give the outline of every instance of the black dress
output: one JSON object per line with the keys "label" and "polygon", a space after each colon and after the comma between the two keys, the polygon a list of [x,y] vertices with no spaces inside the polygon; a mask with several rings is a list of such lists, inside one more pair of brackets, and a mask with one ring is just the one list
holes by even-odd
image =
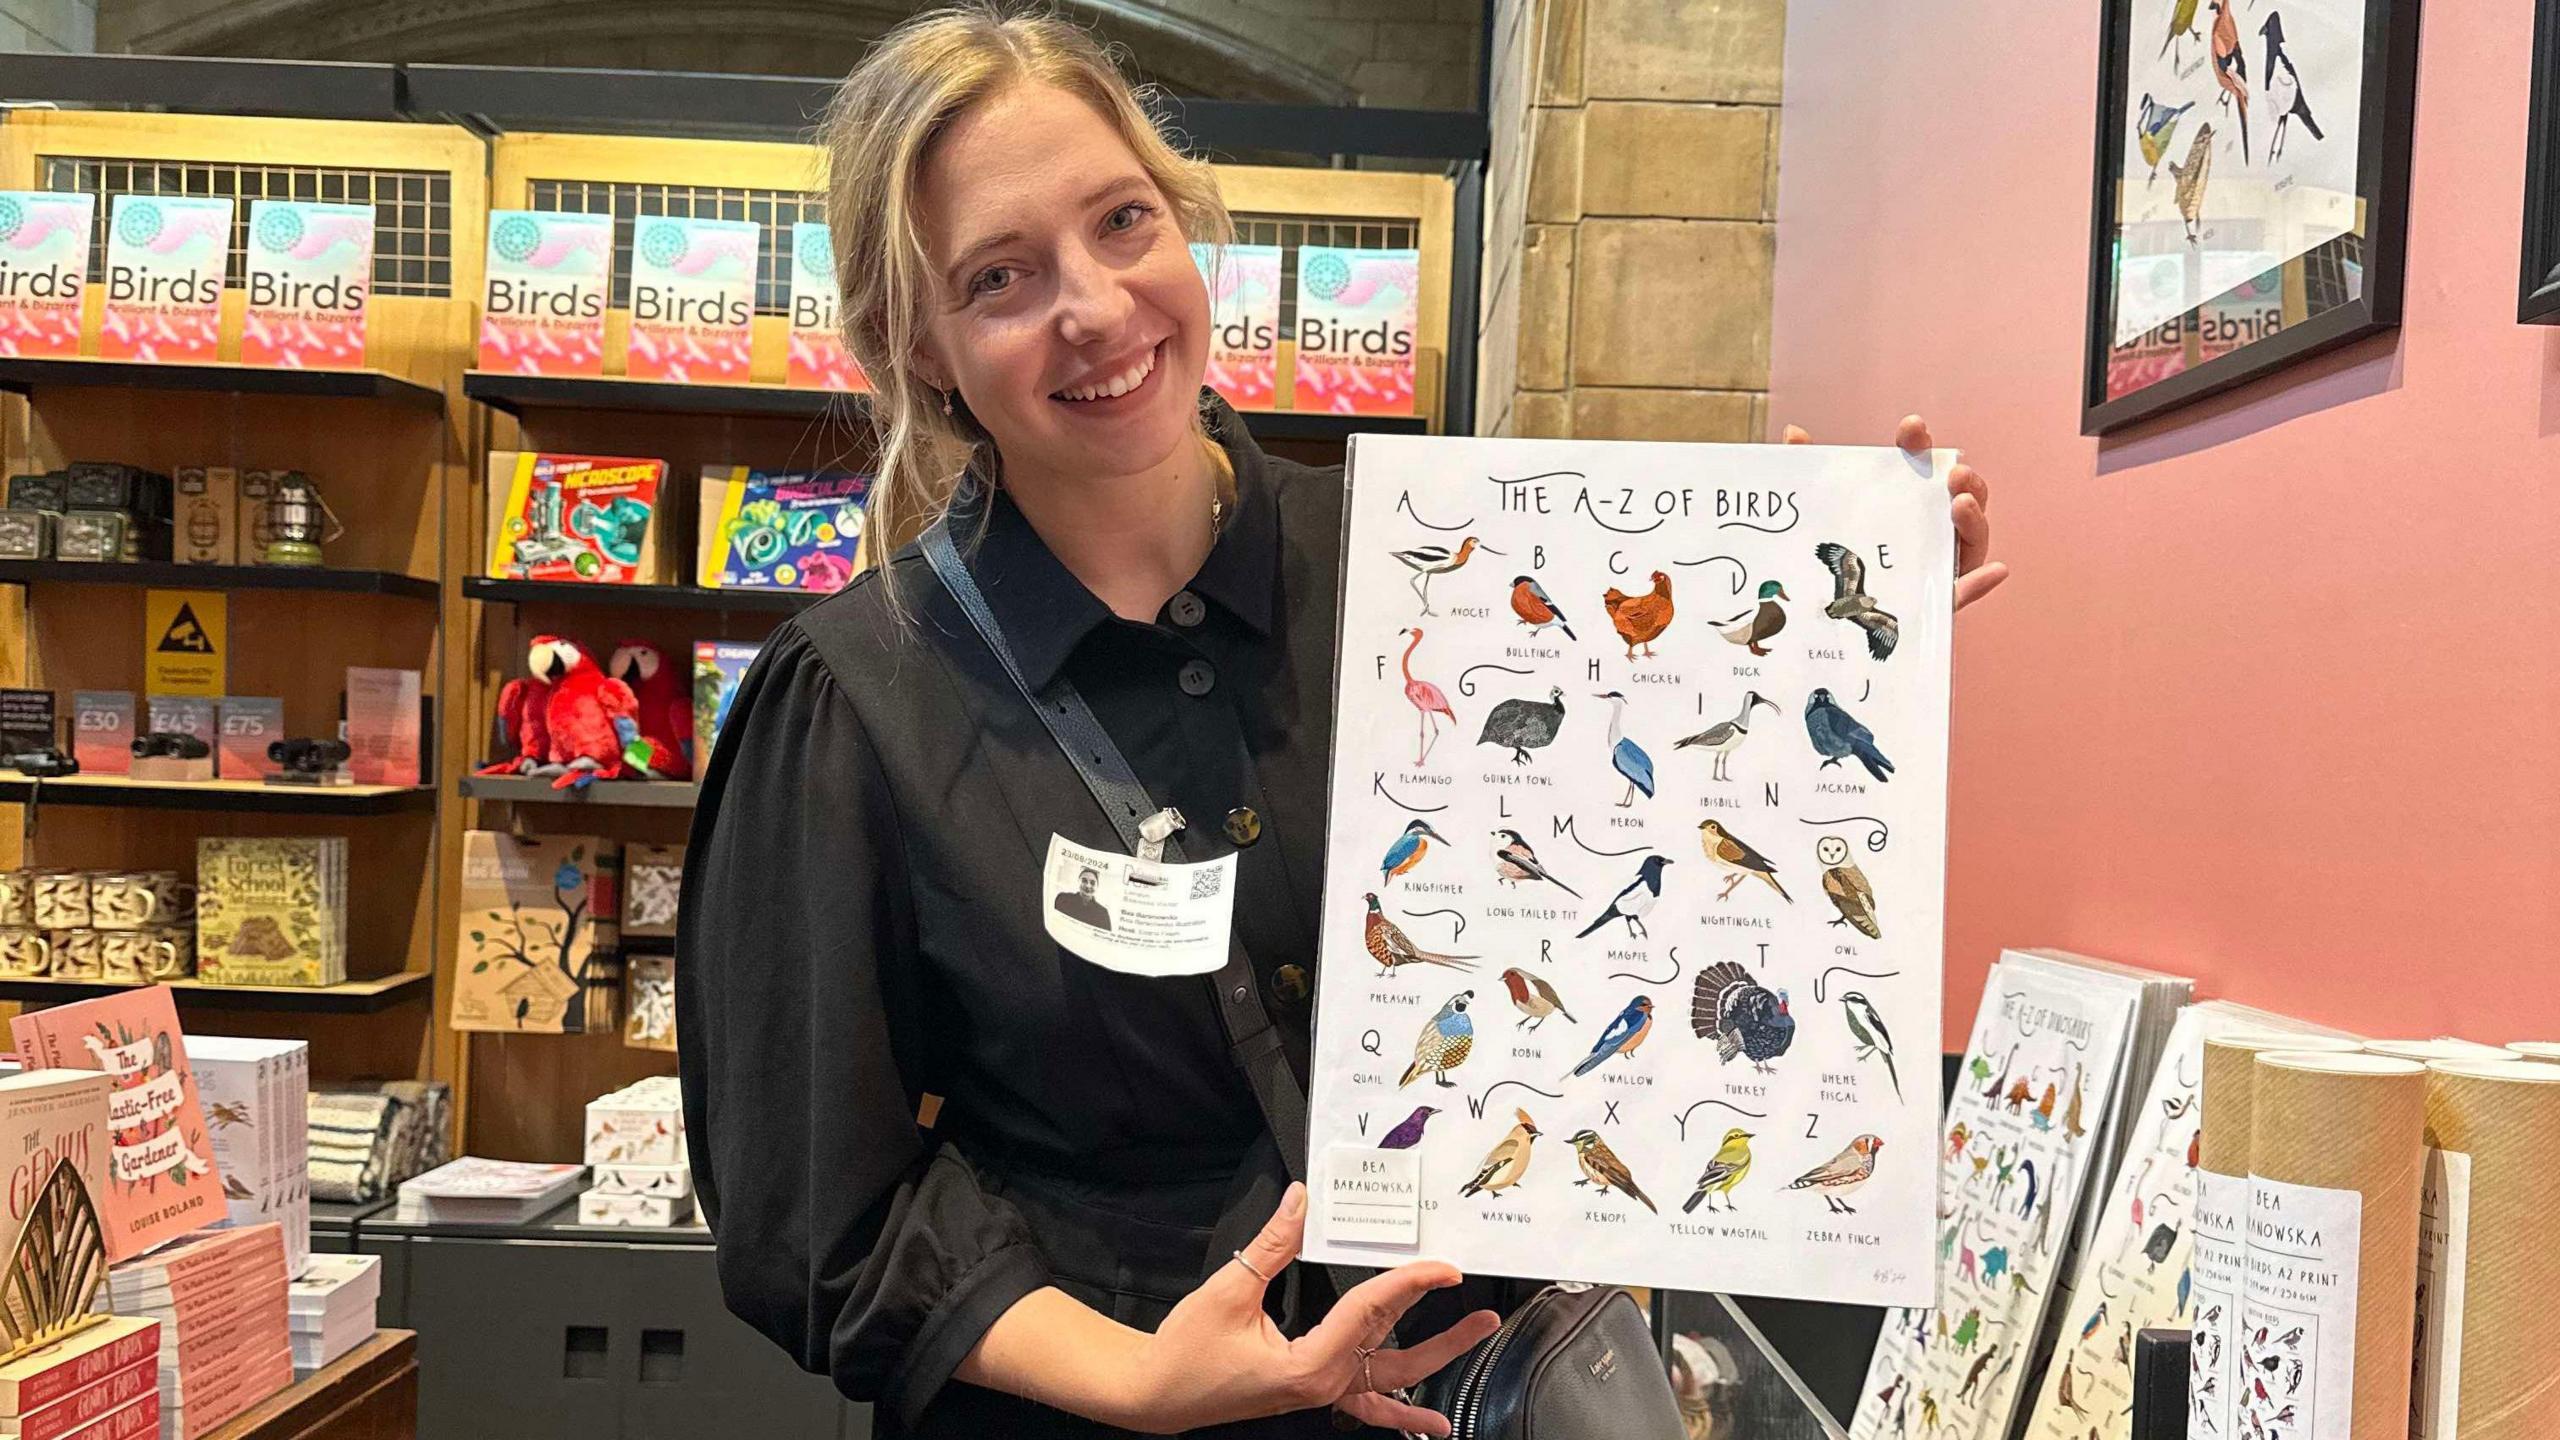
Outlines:
{"label": "black dress", "polygon": [[[1282,1177],[1253,1095],[1230,1058],[1206,978],[1146,979],[1103,970],[1062,951],[1045,934],[1041,869],[1050,834],[1117,851],[1114,830],[913,546],[779,628],[743,681],[704,776],[682,894],[678,1002],[690,1150],[729,1305],[853,1398],[875,1401],[882,1435],[1076,1437],[1118,1433],[950,1378],[991,1322],[1029,1291],[1051,1283],[1132,1326],[1151,1328],[1265,1218]],[[1184,812],[1187,859],[1239,852],[1235,926],[1303,1075],[1323,848],[1342,476],[1263,455],[1223,403],[1203,407],[1237,474],[1237,507],[1196,579],[1149,625],[1120,620],[1066,570],[1006,499],[956,519],[973,572],[1035,689],[1063,668],[1157,801]],[[1336,1435],[1328,1414],[1312,1412],[1218,1432],[1261,1437]],[[1301,1305],[1283,1321],[1302,1331],[1331,1295],[1319,1274],[1299,1266]],[[1465,1301],[1451,1292],[1434,1309],[1453,1317]],[[909,620],[884,603],[894,584]]]}

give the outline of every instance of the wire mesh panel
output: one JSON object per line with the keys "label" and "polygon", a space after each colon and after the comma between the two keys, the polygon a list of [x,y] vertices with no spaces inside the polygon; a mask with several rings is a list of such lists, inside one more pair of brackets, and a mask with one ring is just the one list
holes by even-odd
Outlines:
{"label": "wire mesh panel", "polygon": [[443,297],[452,293],[451,175],[443,171],[187,162],[80,156],[46,156],[41,159],[43,189],[99,196],[99,223],[93,226],[89,279],[104,281],[109,227],[105,222],[114,196],[126,194],[220,197],[234,201],[226,284],[244,286],[250,202],[269,199],[373,205],[375,213],[374,294]]}
{"label": "wire mesh panel", "polygon": [[1282,335],[1295,335],[1297,295],[1295,280],[1299,248],[1303,245],[1374,249],[1418,249],[1418,225],[1413,221],[1239,213],[1233,216],[1237,244],[1280,247],[1282,277],[1279,328]]}
{"label": "wire mesh panel", "polygon": [[628,307],[635,220],[638,215],[754,221],[762,226],[755,305],[759,314],[783,315],[788,313],[791,275],[790,225],[825,221],[823,196],[812,192],[773,189],[536,178],[528,181],[529,209],[611,215],[615,221],[611,305]]}

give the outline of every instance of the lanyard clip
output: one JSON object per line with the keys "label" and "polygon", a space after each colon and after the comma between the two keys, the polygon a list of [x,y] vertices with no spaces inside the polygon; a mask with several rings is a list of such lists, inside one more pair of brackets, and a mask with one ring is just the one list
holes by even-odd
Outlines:
{"label": "lanyard clip", "polygon": [[1184,828],[1186,823],[1178,809],[1167,807],[1144,819],[1139,826],[1141,841],[1137,858],[1150,862],[1162,861],[1165,843],[1174,833]]}

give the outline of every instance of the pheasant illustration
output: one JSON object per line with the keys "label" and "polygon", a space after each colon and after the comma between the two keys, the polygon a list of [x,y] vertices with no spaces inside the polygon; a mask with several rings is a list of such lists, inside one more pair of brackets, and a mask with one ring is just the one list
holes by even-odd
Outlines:
{"label": "pheasant illustration", "polygon": [[1367,906],[1363,937],[1365,948],[1390,976],[1397,967],[1415,964],[1433,964],[1464,971],[1475,968],[1470,962],[1479,957],[1444,954],[1422,950],[1392,921],[1385,917],[1377,896],[1373,893],[1363,896]]}

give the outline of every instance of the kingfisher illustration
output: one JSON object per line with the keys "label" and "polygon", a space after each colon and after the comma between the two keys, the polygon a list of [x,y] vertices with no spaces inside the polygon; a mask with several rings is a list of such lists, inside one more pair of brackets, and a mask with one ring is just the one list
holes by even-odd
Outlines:
{"label": "kingfisher illustration", "polygon": [[1631,1057],[1649,1036],[1653,1021],[1653,1005],[1649,997],[1641,994],[1634,998],[1607,1026],[1588,1054],[1566,1078],[1587,1075],[1613,1057],[1621,1055]]}
{"label": "kingfisher illustration", "polygon": [[1623,720],[1627,700],[1623,693],[1614,690],[1595,696],[1611,705],[1611,715],[1607,736],[1613,769],[1629,784],[1626,793],[1618,803],[1620,808],[1631,807],[1639,790],[1649,800],[1655,793],[1654,768],[1651,758],[1637,743],[1624,735]]}
{"label": "kingfisher illustration", "polygon": [[1500,842],[1494,852],[1494,868],[1498,881],[1507,884],[1542,881],[1556,886],[1575,898],[1580,898],[1579,892],[1548,871],[1524,837],[1515,830],[1504,828],[1490,832]]}
{"label": "kingfisher illustration", "polygon": [[1415,572],[1411,585],[1421,602],[1424,616],[1437,615],[1429,600],[1429,584],[1434,577],[1453,572],[1465,566],[1478,549],[1498,555],[1502,553],[1480,543],[1473,535],[1464,537],[1455,552],[1438,545],[1425,545],[1391,552],[1394,558]]}
{"label": "kingfisher illustration", "polygon": [[1473,997],[1472,991],[1462,991],[1445,1002],[1417,1036],[1413,1061],[1399,1081],[1400,1089],[1427,1073],[1443,1088],[1456,1088],[1445,1076],[1468,1058],[1473,1045],[1473,1024],[1466,1011]]}
{"label": "kingfisher illustration", "polygon": [[1622,920],[1627,924],[1629,937],[1650,936],[1643,922],[1660,898],[1662,870],[1672,862],[1660,855],[1648,854],[1640,864],[1636,878],[1615,896],[1609,906],[1574,938],[1586,938],[1612,920]]}
{"label": "kingfisher illustration", "polygon": [[1429,851],[1431,841],[1448,842],[1425,821],[1417,818],[1408,822],[1396,840],[1390,846],[1381,862],[1381,883],[1404,875],[1418,866]]}
{"label": "kingfisher illustration", "polygon": [[1674,749],[1705,748],[1714,755],[1711,778],[1720,781],[1731,780],[1726,766],[1728,757],[1742,746],[1748,735],[1751,712],[1756,707],[1764,706],[1777,712],[1779,706],[1755,690],[1747,692],[1735,716],[1675,742]]}
{"label": "kingfisher illustration", "polygon": [[1364,947],[1390,976],[1397,967],[1414,964],[1433,964],[1464,971],[1475,968],[1470,962],[1481,957],[1438,953],[1420,949],[1395,923],[1384,916],[1378,897],[1373,893],[1364,896],[1368,911],[1364,923]]}
{"label": "kingfisher illustration", "polygon": [[1378,1148],[1386,1150],[1410,1149],[1419,1144],[1423,1138],[1428,1119],[1441,1112],[1437,1107],[1423,1105],[1416,1107],[1410,1115],[1381,1138]]}
{"label": "kingfisher illustration", "polygon": [[1521,623],[1529,627],[1533,636],[1550,625],[1560,628],[1568,640],[1578,640],[1564,614],[1536,579],[1522,574],[1512,580],[1511,607]]}
{"label": "kingfisher illustration", "polygon": [[2156,184],[2159,168],[2183,116],[2195,106],[2193,101],[2173,107],[2161,105],[2151,94],[2147,93],[2141,98],[2136,126],[2137,138],[2141,153],[2150,168],[2146,184]]}

